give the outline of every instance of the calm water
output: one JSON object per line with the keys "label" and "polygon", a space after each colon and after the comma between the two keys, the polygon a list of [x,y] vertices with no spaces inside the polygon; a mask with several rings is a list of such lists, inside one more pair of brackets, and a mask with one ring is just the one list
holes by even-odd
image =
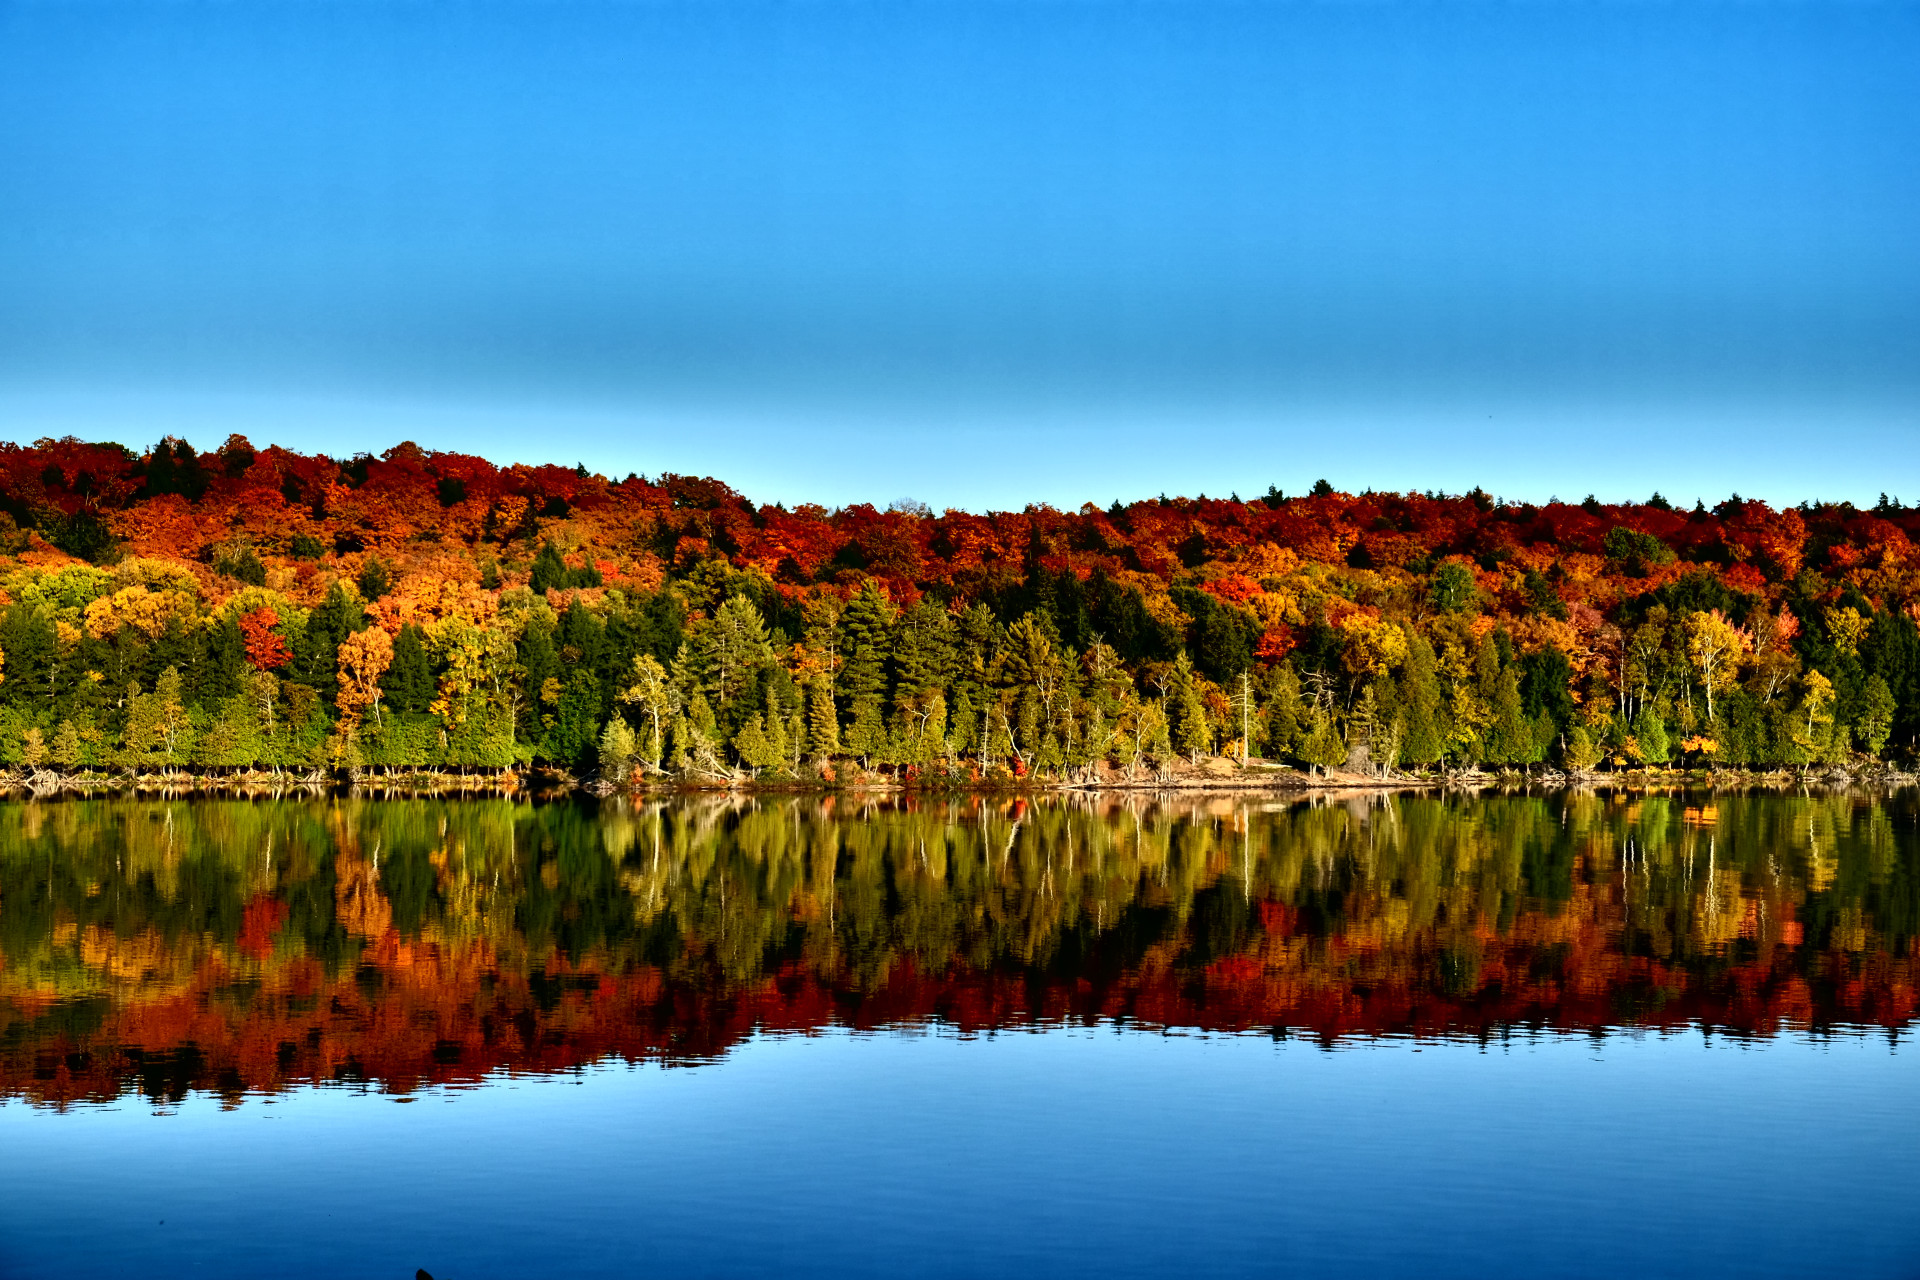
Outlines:
{"label": "calm water", "polygon": [[0,1276],[439,1276],[748,1275],[1920,1275],[1920,1074],[1914,1070],[1920,846],[1913,795],[1886,801],[1826,797],[1414,798],[1347,804],[972,801],[869,806],[823,801],[532,806],[501,801],[94,802],[0,806]]}

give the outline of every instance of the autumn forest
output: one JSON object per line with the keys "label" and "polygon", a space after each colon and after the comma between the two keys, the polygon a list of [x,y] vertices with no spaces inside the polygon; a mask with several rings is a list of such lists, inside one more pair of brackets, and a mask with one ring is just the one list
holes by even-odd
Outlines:
{"label": "autumn forest", "polygon": [[377,457],[304,456],[234,437],[210,453],[169,437],[145,452],[71,439],[0,445],[0,763],[69,774],[165,770],[545,769],[617,783],[887,779],[921,786],[1153,777],[1175,762],[1261,760],[1308,771],[1344,765],[1362,743],[1371,766],[1406,773],[1556,769],[1579,774],[1663,767],[1822,770],[1911,762],[1920,721],[1920,509],[1811,502],[1784,511],[1733,496],[1717,504],[1505,503],[1486,493],[1256,492],[978,515],[898,502],[888,508],[755,505],[716,480],[669,475],[612,480],[581,468],[512,466],[402,444]]}

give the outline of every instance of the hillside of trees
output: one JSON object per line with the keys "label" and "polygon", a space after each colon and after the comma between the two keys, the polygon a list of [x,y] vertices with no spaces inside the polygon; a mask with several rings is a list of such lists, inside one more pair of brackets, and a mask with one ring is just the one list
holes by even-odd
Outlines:
{"label": "hillside of trees", "polygon": [[1344,493],[1178,498],[980,515],[918,506],[756,506],[716,480],[669,475],[611,480],[579,468],[506,466],[402,443],[378,458],[299,455],[234,437],[205,455],[170,437],[145,452],[69,439],[0,446],[0,763],[62,769],[546,766],[606,776],[809,778],[860,771],[952,781],[1151,770],[1176,757],[1244,754],[1299,766],[1338,765],[1354,741],[1397,770],[1536,767],[1610,771],[1668,764],[1798,769],[1913,757],[1920,730],[1920,508],[1810,503],[1782,511],[1734,496],[1716,505],[1497,502],[1490,494]]}

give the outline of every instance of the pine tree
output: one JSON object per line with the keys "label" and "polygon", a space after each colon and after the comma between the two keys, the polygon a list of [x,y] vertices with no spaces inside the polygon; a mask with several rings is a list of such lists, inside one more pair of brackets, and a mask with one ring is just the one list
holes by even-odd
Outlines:
{"label": "pine tree", "polygon": [[1056,771],[1065,763],[1065,753],[1058,735],[1050,731],[1044,735],[1035,753],[1035,765],[1037,769],[1049,772]]}
{"label": "pine tree", "polygon": [[1079,752],[1079,763],[1096,765],[1105,760],[1114,749],[1116,736],[1114,723],[1109,720],[1105,711],[1096,703],[1090,709],[1085,727]]}
{"label": "pine tree", "polygon": [[560,668],[559,655],[553,641],[553,631],[549,622],[537,613],[523,627],[516,649],[518,671],[526,698],[519,708],[520,722],[515,731],[522,741],[539,742],[545,734],[544,708],[558,702],[562,688],[557,679]]}
{"label": "pine tree", "polygon": [[1265,701],[1260,713],[1266,754],[1276,759],[1293,754],[1298,744],[1307,709],[1302,700],[1299,678],[1290,662],[1283,662],[1272,668],[1265,678]]}
{"label": "pine tree", "polygon": [[962,692],[957,695],[951,719],[950,745],[955,754],[966,755],[971,752],[976,742],[979,729],[978,718],[968,693]]}
{"label": "pine tree", "polygon": [[293,660],[292,677],[313,689],[324,703],[331,706],[337,690],[338,648],[345,639],[365,627],[365,612],[360,600],[341,580],[335,580],[322,604],[310,613],[305,626],[292,637]]}
{"label": "pine tree", "polygon": [[845,750],[861,759],[863,769],[871,769],[874,757],[885,752],[887,739],[879,694],[869,694],[856,700],[851,709],[852,720],[844,739]]}
{"label": "pine tree", "polygon": [[789,747],[785,721],[776,706],[768,710],[764,716],[765,723],[764,734],[767,744],[767,764],[761,767],[769,769],[779,769],[785,766],[788,757]]}
{"label": "pine tree", "polygon": [[1179,751],[1195,759],[1212,745],[1212,730],[1192,665],[1183,651],[1175,660],[1171,689],[1173,743]]}
{"label": "pine tree", "polygon": [[711,619],[693,629],[689,644],[702,691],[709,695],[716,710],[722,714],[744,693],[762,667],[772,661],[768,630],[759,609],[743,594],[735,594],[722,605]]}
{"label": "pine tree", "polygon": [[122,754],[130,764],[145,761],[153,752],[158,735],[157,709],[150,695],[143,694],[137,682],[129,682],[125,699],[126,716],[121,735]]}
{"label": "pine tree", "polygon": [[1563,756],[1563,762],[1569,771],[1578,774],[1592,771],[1601,757],[1601,749],[1595,742],[1586,725],[1576,721],[1567,732]]}
{"label": "pine tree", "polygon": [[1885,746],[1898,708],[1887,681],[1876,673],[1868,678],[1864,688],[1860,715],[1855,727],[1862,749],[1870,755],[1877,756]]}
{"label": "pine tree", "polygon": [[1348,750],[1334,727],[1331,716],[1323,709],[1316,707],[1310,713],[1298,753],[1305,764],[1326,770],[1345,762]]}
{"label": "pine tree", "polygon": [[1408,765],[1429,766],[1438,762],[1444,754],[1447,735],[1443,720],[1444,703],[1437,673],[1437,663],[1432,645],[1425,637],[1409,629],[1408,655],[1399,677],[1399,699],[1404,727],[1400,755]]}
{"label": "pine tree", "polygon": [[733,740],[733,745],[741,760],[749,769],[755,772],[776,766],[782,757],[774,752],[773,745],[765,732],[765,716],[756,711]]}
{"label": "pine tree", "polygon": [[1498,676],[1493,701],[1494,720],[1485,737],[1484,759],[1491,764],[1525,764],[1533,754],[1533,735],[1531,726],[1524,716],[1518,685],[1517,673],[1510,667]]}
{"label": "pine tree", "polygon": [[1097,640],[1085,652],[1081,662],[1086,674],[1086,698],[1110,720],[1118,714],[1132,688],[1132,682],[1113,647]]}
{"label": "pine tree", "polygon": [[393,711],[409,714],[423,714],[427,712],[435,694],[434,682],[423,633],[418,626],[408,623],[401,628],[394,641],[392,658],[380,682],[388,705]]}
{"label": "pine tree", "polygon": [[703,695],[696,694],[689,704],[689,723],[696,733],[702,735],[710,742],[717,740],[718,735],[716,719],[711,705]]}
{"label": "pine tree", "polygon": [[1213,738],[1212,728],[1205,707],[1194,682],[1190,681],[1176,691],[1174,699],[1174,744],[1181,753],[1197,760],[1200,754],[1210,749]]}
{"label": "pine tree", "polygon": [[259,756],[258,742],[253,733],[254,723],[249,699],[243,694],[226,701],[220,709],[220,713],[196,744],[195,756],[201,763],[218,766],[236,766],[253,763]]}
{"label": "pine tree", "polygon": [[245,643],[238,619],[228,616],[204,632],[206,647],[203,660],[197,664],[196,683],[192,700],[204,706],[226,699],[241,691],[242,683],[249,671]]}
{"label": "pine tree", "polygon": [[617,714],[610,718],[599,739],[599,754],[603,774],[617,776],[624,775],[634,758],[636,745],[635,734],[622,715]]}
{"label": "pine tree", "polygon": [[900,705],[932,691],[944,689],[952,678],[956,657],[958,627],[951,614],[928,601],[923,600],[902,615],[895,628],[892,647],[895,704]]}
{"label": "pine tree", "polygon": [[1632,724],[1633,738],[1639,759],[1646,764],[1661,764],[1667,761],[1671,748],[1667,729],[1661,716],[1655,710],[1647,709],[1636,716]]}
{"label": "pine tree", "polygon": [[671,725],[671,741],[667,756],[667,764],[676,771],[688,768],[692,759],[691,741],[693,737],[693,730],[686,715],[682,713],[675,716]]}
{"label": "pine tree", "polygon": [[566,678],[542,743],[543,751],[549,760],[570,767],[581,764],[596,741],[594,726],[598,723],[601,707],[599,682],[591,670],[578,667]]}
{"label": "pine tree", "polygon": [[836,635],[843,664],[835,682],[837,698],[850,716],[857,701],[868,697],[883,698],[887,691],[887,663],[891,653],[893,612],[892,605],[872,581],[868,581],[840,615]]}
{"label": "pine tree", "polygon": [[955,666],[951,686],[955,699],[956,713],[962,698],[976,714],[991,701],[991,677],[996,655],[1004,641],[1004,632],[987,605],[976,603],[959,616]]}
{"label": "pine tree", "polygon": [[545,595],[554,588],[563,588],[568,585],[568,570],[563,559],[551,542],[544,542],[532,565],[530,579],[530,588],[537,595]]}
{"label": "pine tree", "polygon": [[63,770],[72,771],[78,768],[82,761],[82,743],[78,732],[71,720],[63,720],[58,727],[51,748],[51,759]]}
{"label": "pine tree", "polygon": [[840,747],[837,712],[834,703],[831,683],[825,675],[815,677],[809,687],[807,701],[807,722],[809,747],[816,757],[830,758],[840,753]]}

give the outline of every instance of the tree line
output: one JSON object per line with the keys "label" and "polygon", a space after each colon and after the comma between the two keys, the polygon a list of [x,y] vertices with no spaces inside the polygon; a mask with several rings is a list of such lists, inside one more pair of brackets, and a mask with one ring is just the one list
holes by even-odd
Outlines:
{"label": "tree line", "polygon": [[[496,469],[407,447],[342,464],[234,443],[215,456],[169,439],[145,454],[69,441],[0,448],[0,761],[44,769],[551,767],[585,773],[800,779],[872,770],[932,780],[1144,776],[1177,760],[1226,755],[1328,769],[1363,743],[1372,762],[1404,770],[1556,766],[1583,771],[1673,764],[1806,768],[1911,753],[1920,724],[1920,626],[1902,507],[1786,510],[1740,501],[1678,513],[1667,504],[1511,506],[1484,495],[1351,495],[1175,500],[1010,516],[754,508],[712,481],[607,481],[578,469]],[[371,490],[380,515],[355,506]]]}

